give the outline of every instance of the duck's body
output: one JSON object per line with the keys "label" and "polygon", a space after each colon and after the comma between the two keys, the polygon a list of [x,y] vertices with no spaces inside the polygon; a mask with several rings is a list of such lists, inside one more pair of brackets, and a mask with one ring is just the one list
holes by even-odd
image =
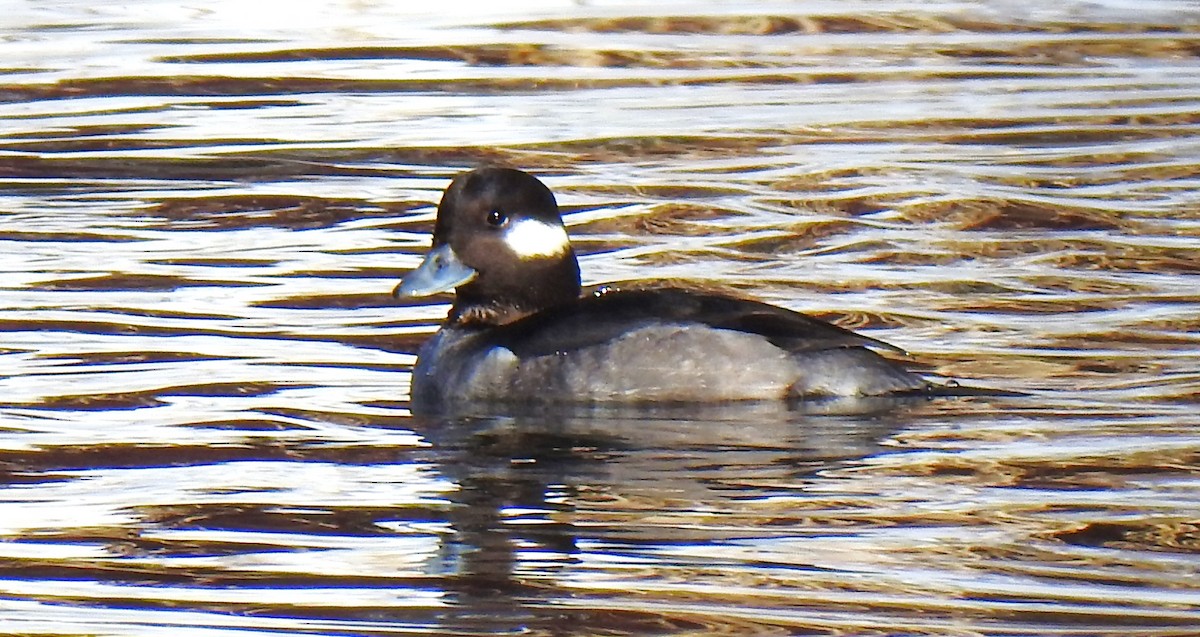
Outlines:
{"label": "duck's body", "polygon": [[926,391],[930,383],[872,350],[899,350],[887,344],[787,309],[751,300],[675,288],[607,289],[581,297],[578,265],[550,191],[532,176],[509,168],[482,168],[456,177],[439,206],[433,249],[419,268],[405,277],[395,294],[416,297],[456,288],[456,301],[444,326],[420,349],[411,391],[415,403],[438,404],[462,401],[579,402],[712,402],[842,396],[872,396]]}

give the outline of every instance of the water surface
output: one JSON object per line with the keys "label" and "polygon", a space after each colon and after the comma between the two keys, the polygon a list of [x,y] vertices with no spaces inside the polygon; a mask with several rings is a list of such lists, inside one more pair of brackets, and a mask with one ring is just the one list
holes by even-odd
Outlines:
{"label": "water surface", "polygon": [[[679,635],[1193,635],[1200,624],[1200,258],[1200,11],[1191,2],[1003,2],[475,3],[425,7],[333,1],[305,3],[11,3],[0,23],[0,633],[48,635],[390,634]],[[1033,396],[874,404],[853,414],[765,405],[635,411],[583,410],[419,418],[407,409],[413,354],[447,310],[444,302],[400,304],[388,292],[427,248],[435,201],[452,175],[490,161],[534,171],[558,193],[589,284],[656,278],[731,290],[811,313],[903,347],[929,373]]]}

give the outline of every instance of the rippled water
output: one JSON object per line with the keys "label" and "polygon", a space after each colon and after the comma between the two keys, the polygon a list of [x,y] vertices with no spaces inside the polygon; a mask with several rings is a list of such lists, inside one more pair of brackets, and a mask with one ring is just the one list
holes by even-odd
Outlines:
{"label": "rippled water", "polygon": [[[402,634],[666,635],[773,634],[1191,635],[1200,633],[1200,11],[1188,1],[1014,2],[465,3],[421,8],[385,2],[28,2],[6,5],[0,34],[0,633],[25,635]],[[388,292],[426,249],[435,201],[453,173],[483,162],[505,162],[540,174],[560,196],[588,284],[658,277],[735,290],[850,326],[908,349],[918,365],[945,376],[1034,395],[874,405],[868,414],[838,415],[763,405],[664,410],[495,414],[443,422],[411,416],[406,399],[415,350],[445,313],[445,304],[397,305]]]}

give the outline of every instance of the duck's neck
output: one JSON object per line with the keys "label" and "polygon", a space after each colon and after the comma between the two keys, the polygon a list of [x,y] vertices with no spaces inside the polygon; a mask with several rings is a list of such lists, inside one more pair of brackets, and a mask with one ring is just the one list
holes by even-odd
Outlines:
{"label": "duck's neck", "polygon": [[503,277],[481,277],[464,286],[457,288],[455,301],[448,316],[447,323],[457,327],[476,327],[483,328],[505,325],[545,310],[577,301],[581,293],[581,284],[578,265],[573,253],[566,257],[528,274],[537,274],[523,279],[515,279]]}
{"label": "duck's neck", "polygon": [[447,323],[452,326],[464,328],[487,328],[507,324],[525,317],[538,310],[530,310],[509,304],[495,303],[465,303],[460,300],[456,300],[449,313]]}

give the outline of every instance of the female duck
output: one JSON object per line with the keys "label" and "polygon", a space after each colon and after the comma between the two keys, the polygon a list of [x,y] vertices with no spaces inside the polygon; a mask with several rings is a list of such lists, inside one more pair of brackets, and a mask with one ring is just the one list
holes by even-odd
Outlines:
{"label": "female duck", "polygon": [[578,264],[551,191],[533,176],[515,169],[487,167],[461,174],[452,181],[439,204],[431,250],[419,266],[403,278],[394,295],[417,298],[455,289],[455,300],[444,326],[420,349],[412,383],[413,402],[427,404],[468,401],[575,402],[704,402],[882,395],[925,392],[931,384],[873,351],[899,349],[794,311],[756,301],[673,288],[606,290],[582,297]]}

